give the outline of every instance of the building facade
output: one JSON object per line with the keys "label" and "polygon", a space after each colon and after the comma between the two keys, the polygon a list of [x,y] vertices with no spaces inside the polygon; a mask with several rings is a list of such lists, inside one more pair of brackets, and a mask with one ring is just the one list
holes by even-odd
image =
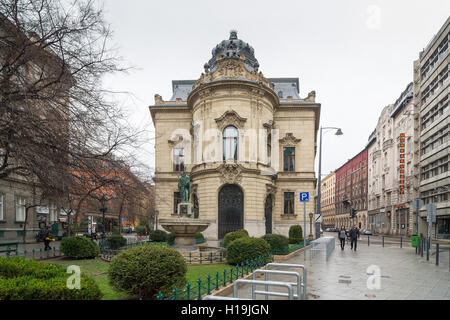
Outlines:
{"label": "building facade", "polygon": [[[348,229],[355,224],[361,229],[366,229],[368,221],[367,210],[367,185],[368,181],[367,177],[368,173],[367,169],[368,163],[368,150],[367,147],[335,171],[336,178],[335,179],[335,201],[336,215],[335,219],[337,227],[344,226]],[[350,211],[352,208],[356,210],[356,217],[352,219],[350,216]]]}
{"label": "building facade", "polygon": [[450,40],[450,17],[445,23],[427,46],[419,55],[419,59],[415,65],[416,102],[419,106],[420,130],[420,198],[424,200],[425,204],[420,211],[420,233],[427,234],[426,213],[426,204],[432,203],[436,204],[436,222],[433,226],[433,234],[441,238],[450,238],[450,171],[448,170],[450,154],[450,115],[448,103],[449,97],[449,79],[448,75],[450,66],[449,44]]}
{"label": "building facade", "polygon": [[337,226],[335,221],[336,217],[335,200],[335,191],[336,173],[332,172],[326,176],[321,182],[322,183],[321,190],[321,212],[323,216],[322,228],[333,228]]}
{"label": "building facade", "polygon": [[299,78],[265,78],[261,72],[252,47],[237,37],[237,32],[231,31],[229,39],[223,41],[212,50],[212,58],[204,66],[205,71],[198,80],[172,81],[173,95],[169,101],[164,101],[161,96],[155,94],[155,105],[149,107],[155,129],[155,203],[160,219],[176,216],[180,199],[177,182],[181,172],[185,171],[190,176],[192,187],[191,199],[194,209],[194,217],[210,222],[210,226],[202,233],[211,240],[220,239],[228,232],[244,228],[253,236],[260,236],[267,233],[288,234],[289,227],[294,224],[303,224],[303,206],[299,201],[299,192],[310,192],[311,198],[307,205],[307,212],[314,212],[313,196],[316,183],[314,164],[316,152],[315,147],[320,114],[320,104],[315,101],[315,91],[310,92],[306,98],[299,98]]}

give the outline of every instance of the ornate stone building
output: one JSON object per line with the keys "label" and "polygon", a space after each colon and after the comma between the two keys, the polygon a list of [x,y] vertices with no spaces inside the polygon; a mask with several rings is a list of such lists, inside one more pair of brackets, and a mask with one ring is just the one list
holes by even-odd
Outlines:
{"label": "ornate stone building", "polygon": [[335,194],[336,173],[333,171],[324,178],[321,182],[322,183],[321,190],[321,211],[323,214],[323,219],[322,228],[328,228],[328,227],[332,228],[337,227],[336,222]]}
{"label": "ornate stone building", "polygon": [[204,66],[204,71],[198,80],[172,81],[173,95],[169,101],[164,101],[161,96],[155,94],[155,104],[149,108],[155,128],[155,199],[160,218],[168,218],[177,214],[179,199],[177,180],[181,171],[186,171],[192,182],[191,202],[194,208],[194,217],[209,221],[212,225],[203,233],[210,239],[221,239],[228,232],[243,228],[247,229],[252,236],[260,236],[266,233],[288,234],[289,227],[294,224],[303,224],[303,206],[299,201],[299,192],[309,192],[312,200],[307,203],[307,213],[315,211],[312,199],[316,183],[314,168],[317,135],[320,113],[320,104],[315,102],[315,91],[310,92],[306,98],[299,98],[299,78],[266,78],[259,70],[259,65],[251,46],[238,38],[236,32],[232,31],[228,40],[224,40],[212,49],[212,58]]}

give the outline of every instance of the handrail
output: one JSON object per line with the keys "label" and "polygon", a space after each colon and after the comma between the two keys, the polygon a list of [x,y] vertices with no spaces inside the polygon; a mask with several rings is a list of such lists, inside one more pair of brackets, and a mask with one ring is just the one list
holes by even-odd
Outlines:
{"label": "handrail", "polygon": [[[290,275],[293,275],[297,277],[297,283],[289,283],[293,286],[297,286],[297,295],[294,294],[294,298],[300,299],[303,300],[304,298],[302,292],[302,286],[301,277],[299,273],[294,271],[269,270],[266,270],[258,269],[253,272],[253,280],[256,280],[256,275],[257,273],[261,273],[265,274],[265,282],[269,281],[268,278],[268,274]],[[256,298],[256,293],[259,293],[259,291],[256,291],[254,285],[252,285],[252,299],[255,300]],[[265,285],[265,290],[268,291],[267,285]],[[267,294],[265,298],[267,301]]]}
{"label": "handrail", "polygon": [[298,264],[280,263],[269,263],[267,264],[266,264],[265,268],[267,271],[269,267],[273,266],[278,267],[295,268],[302,269],[303,275],[303,284],[302,282],[303,290],[303,296],[306,301],[307,293],[307,276],[306,267],[303,265]]}
{"label": "handrail", "polygon": [[248,280],[243,279],[239,279],[234,282],[233,287],[233,296],[234,298],[238,298],[238,284],[244,283],[247,284],[266,285],[271,286],[286,287],[288,290],[288,295],[277,292],[261,291],[260,290],[259,294],[267,295],[280,296],[286,296],[290,299],[288,300],[293,300],[293,291],[292,286],[290,283],[282,282],[270,281]]}

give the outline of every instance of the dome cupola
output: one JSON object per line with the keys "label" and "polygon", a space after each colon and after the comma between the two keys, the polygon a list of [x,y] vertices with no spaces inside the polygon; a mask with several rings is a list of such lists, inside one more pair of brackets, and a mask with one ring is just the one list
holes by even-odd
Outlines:
{"label": "dome cupola", "polygon": [[204,65],[205,71],[213,72],[217,66],[217,58],[230,59],[239,59],[241,54],[245,56],[245,66],[249,72],[258,71],[259,65],[257,60],[254,55],[254,49],[247,43],[243,41],[237,37],[237,31],[233,30],[230,32],[230,36],[228,40],[224,40],[219,44],[212,50],[212,58]]}

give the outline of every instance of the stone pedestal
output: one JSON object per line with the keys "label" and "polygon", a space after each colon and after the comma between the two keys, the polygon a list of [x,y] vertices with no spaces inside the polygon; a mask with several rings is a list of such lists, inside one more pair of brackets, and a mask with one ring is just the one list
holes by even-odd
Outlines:
{"label": "stone pedestal", "polygon": [[179,203],[177,207],[178,212],[177,210],[179,216],[184,217],[191,217],[191,216],[193,212],[193,208],[192,204],[188,202],[189,203]]}

